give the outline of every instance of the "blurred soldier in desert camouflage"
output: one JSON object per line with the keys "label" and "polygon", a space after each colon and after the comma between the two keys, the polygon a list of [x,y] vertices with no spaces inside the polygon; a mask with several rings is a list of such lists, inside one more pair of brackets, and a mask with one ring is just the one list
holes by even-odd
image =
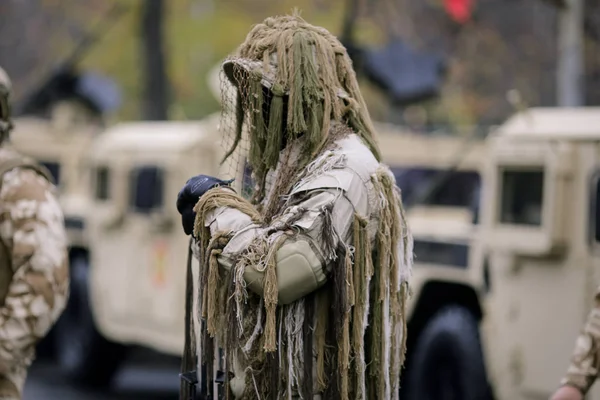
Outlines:
{"label": "blurred soldier in desert camouflage", "polygon": [[63,215],[56,198],[51,176],[44,168],[25,158],[11,148],[8,139],[12,126],[10,108],[11,83],[5,71],[0,68],[0,399],[21,399],[28,368],[35,356],[35,346],[48,332],[65,308],[69,282],[66,238]]}
{"label": "blurred soldier in desert camouflage", "polygon": [[593,384],[598,377],[600,366],[600,286],[596,294],[595,303],[581,332],[575,343],[575,348],[568,368],[565,376],[561,382],[561,386],[554,394],[550,400],[582,400]]}

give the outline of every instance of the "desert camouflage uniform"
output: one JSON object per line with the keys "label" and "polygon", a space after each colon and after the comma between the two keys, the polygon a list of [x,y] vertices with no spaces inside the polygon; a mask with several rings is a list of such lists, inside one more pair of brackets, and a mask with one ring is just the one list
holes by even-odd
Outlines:
{"label": "desert camouflage uniform", "polygon": [[600,369],[600,286],[596,293],[595,300],[596,304],[589,314],[586,322],[576,342],[575,348],[566,375],[561,381],[561,385],[569,385],[578,388],[583,394],[587,393],[597,377]]}
{"label": "desert camouflage uniform", "polygon": [[[21,399],[28,368],[35,356],[35,344],[46,335],[65,307],[68,294],[69,277],[68,273],[67,246],[63,215],[55,196],[55,187],[36,171],[26,168],[15,168],[3,174],[0,192],[0,237],[5,244],[15,272],[4,303],[0,308],[0,399]],[[11,150],[4,147],[0,149],[0,161],[16,154]]]}

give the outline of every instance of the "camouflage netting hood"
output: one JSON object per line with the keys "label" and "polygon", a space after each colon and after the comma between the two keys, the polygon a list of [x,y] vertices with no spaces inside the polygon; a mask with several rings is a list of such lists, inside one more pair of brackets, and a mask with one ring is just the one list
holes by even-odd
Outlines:
{"label": "camouflage netting hood", "polygon": [[241,140],[243,122],[247,124],[250,146],[249,161],[260,185],[267,170],[276,167],[283,146],[302,135],[304,165],[324,147],[331,132],[331,121],[342,121],[355,131],[366,143],[379,160],[379,152],[375,139],[374,130],[349,57],[346,50],[336,37],[323,28],[310,25],[297,15],[268,18],[253,28],[237,51],[237,55],[225,61],[223,70],[227,78],[236,88],[237,99],[227,98],[233,91],[223,90],[224,97],[222,103],[226,105],[235,102],[238,108],[235,123],[222,122],[222,128],[227,131],[229,125],[234,132],[223,132],[236,137],[226,156],[231,155]]}
{"label": "camouflage netting hood", "polygon": [[[214,374],[212,360],[219,353],[227,384],[231,374],[244,383],[242,399],[310,398],[317,392],[325,399],[397,399],[400,373],[406,347],[406,304],[412,256],[412,239],[406,223],[400,194],[390,169],[381,164],[372,124],[346,50],[328,30],[312,26],[296,15],[270,18],[253,28],[235,55],[223,63],[223,116],[219,130],[231,139],[225,159],[245,156],[244,142],[250,144],[248,159],[256,185],[251,199],[225,188],[214,188],[205,193],[195,207],[196,217],[194,236],[201,268],[196,286],[191,337],[197,337],[185,354],[196,352],[209,378]],[[282,266],[285,251],[305,257],[313,253],[316,263],[313,288],[288,301],[281,301],[294,285],[284,286],[286,270],[297,276],[299,263]],[[260,275],[248,281],[248,273]],[[301,252],[298,243],[307,243]]]}

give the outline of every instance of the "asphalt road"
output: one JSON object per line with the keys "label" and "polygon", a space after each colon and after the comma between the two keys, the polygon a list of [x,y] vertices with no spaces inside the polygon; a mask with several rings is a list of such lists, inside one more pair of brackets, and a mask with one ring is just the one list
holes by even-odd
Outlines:
{"label": "asphalt road", "polygon": [[76,388],[57,373],[56,368],[50,360],[46,359],[37,360],[32,367],[24,391],[24,400],[174,400],[178,400],[179,380],[178,382],[179,361],[175,359],[145,352],[140,357],[135,357],[124,366],[116,378],[112,388],[104,392],[98,392]]}

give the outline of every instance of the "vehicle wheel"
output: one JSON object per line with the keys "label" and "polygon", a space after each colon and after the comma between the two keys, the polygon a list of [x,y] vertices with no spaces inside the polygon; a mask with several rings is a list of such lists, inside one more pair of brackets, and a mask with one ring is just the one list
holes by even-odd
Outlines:
{"label": "vehicle wheel", "polygon": [[486,375],[477,322],[473,315],[465,308],[458,306],[448,306],[437,313],[427,324],[417,340],[410,365],[407,370],[407,388],[409,400],[488,400],[492,399]]}
{"label": "vehicle wheel", "polygon": [[57,322],[54,331],[56,361],[62,373],[70,380],[77,384],[85,386],[91,386],[99,388],[108,386],[110,382],[126,355],[126,347],[106,340],[96,329],[89,302],[89,265],[86,257],[76,256],[71,261],[70,266],[71,276],[69,301],[65,310]]}

